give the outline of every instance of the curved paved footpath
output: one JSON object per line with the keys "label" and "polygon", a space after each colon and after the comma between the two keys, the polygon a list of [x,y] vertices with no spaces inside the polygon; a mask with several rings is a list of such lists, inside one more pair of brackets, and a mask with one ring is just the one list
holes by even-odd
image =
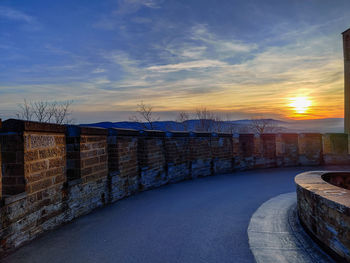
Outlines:
{"label": "curved paved footpath", "polygon": [[260,205],[267,200],[277,195],[295,190],[294,178],[296,174],[309,170],[319,170],[322,168],[304,168],[295,168],[268,169],[234,173],[230,175],[213,176],[169,185],[133,196],[103,208],[97,210],[39,238],[7,257],[1,262],[46,262],[50,263],[61,262],[67,263],[74,262],[119,262],[123,263],[136,262],[150,262],[154,263],[185,262],[193,263],[200,262],[254,262],[254,258],[249,248],[247,230],[251,216]]}

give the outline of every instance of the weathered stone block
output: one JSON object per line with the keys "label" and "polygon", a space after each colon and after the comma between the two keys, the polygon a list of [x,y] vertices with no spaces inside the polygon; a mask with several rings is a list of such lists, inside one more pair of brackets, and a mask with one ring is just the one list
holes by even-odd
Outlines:
{"label": "weathered stone block", "polygon": [[189,144],[190,140],[189,137],[189,133],[183,132],[173,132],[171,133],[167,133],[167,137],[165,140],[165,156],[167,164],[168,173],[168,177],[170,182],[176,182],[190,178],[190,149]]}
{"label": "weathered stone block", "polygon": [[301,133],[298,138],[299,146],[299,164],[302,165],[320,165],[322,161],[322,135],[317,133]]}
{"label": "weathered stone block", "polygon": [[111,183],[111,201],[113,201],[135,193],[139,191],[140,179],[140,174],[138,160],[138,142],[139,132],[135,130],[119,129],[109,129],[108,144],[108,155],[109,163],[108,161],[109,176]]}
{"label": "weathered stone block", "polygon": [[191,177],[194,178],[208,176],[213,174],[213,166],[211,149],[210,145],[211,135],[210,133],[192,133],[190,139],[190,149],[191,171]]}
{"label": "weathered stone block", "polygon": [[276,135],[274,134],[261,134],[257,136],[255,136],[255,167],[258,168],[262,168],[275,167],[276,165]]}
{"label": "weathered stone block", "polygon": [[348,136],[347,134],[335,133],[326,133],[328,134],[323,134],[322,138],[323,146],[323,159],[324,163],[329,165],[338,164],[346,164],[350,163],[350,160],[348,152]]}
{"label": "weathered stone block", "polygon": [[165,151],[164,144],[165,136],[165,132],[151,131],[143,131],[142,136],[139,137],[138,146],[138,157],[140,168],[140,186],[141,190],[150,189],[148,188],[158,187],[168,182],[167,172],[166,168]]}
{"label": "weathered stone block", "polygon": [[291,166],[295,166],[299,165],[299,153],[298,138],[298,134],[286,133],[282,133],[284,134],[277,134],[276,137],[276,148],[277,166],[281,166],[286,167]]}
{"label": "weathered stone block", "polygon": [[234,159],[233,154],[233,148],[232,135],[228,134],[215,134],[215,136],[211,138],[211,149],[213,161],[213,174],[229,173],[233,171],[233,163]]}
{"label": "weathered stone block", "polygon": [[239,134],[238,141],[238,154],[236,155],[235,162],[235,168],[239,170],[243,170],[250,169],[254,168],[255,162],[254,151],[255,153],[255,143],[254,134]]}

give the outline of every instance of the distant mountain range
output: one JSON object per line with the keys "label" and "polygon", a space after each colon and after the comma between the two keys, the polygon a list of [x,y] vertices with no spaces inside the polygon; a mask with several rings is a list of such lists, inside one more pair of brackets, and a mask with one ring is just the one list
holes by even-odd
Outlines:
{"label": "distant mountain range", "polygon": [[[289,122],[271,119],[265,119],[269,123],[278,128],[278,132],[294,132],[301,133],[299,132],[339,133],[343,132],[343,118],[328,118],[326,119],[304,120],[287,121]],[[157,121],[152,123],[153,129],[164,131],[182,131],[186,130],[191,131],[195,131],[200,125],[201,120],[189,120],[182,123],[171,121]],[[147,128],[150,129],[150,125],[146,123],[142,123],[126,121],[127,122],[103,122],[87,124],[81,124],[81,126],[99,127],[106,128],[120,128],[140,130]],[[253,120],[243,119],[244,120],[222,121],[219,123],[223,131],[244,132],[252,132],[248,129],[253,125]]]}

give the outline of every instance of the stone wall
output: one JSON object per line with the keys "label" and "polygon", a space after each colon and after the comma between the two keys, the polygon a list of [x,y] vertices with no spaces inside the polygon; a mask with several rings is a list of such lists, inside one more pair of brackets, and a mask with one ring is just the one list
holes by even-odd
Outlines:
{"label": "stone wall", "polygon": [[304,165],[310,165],[348,163],[348,137],[342,134],[263,134],[259,136],[252,134],[218,134],[214,133],[141,131],[121,129],[107,129],[57,125],[15,120],[6,120],[2,125],[0,133],[1,193],[0,244],[2,253],[16,247],[34,238],[45,231],[51,229],[104,205],[145,190],[184,180],[224,173],[231,173],[237,170]]}
{"label": "stone wall", "polygon": [[337,260],[337,262],[350,262],[350,209],[349,205],[350,191],[330,184],[326,180],[332,183],[336,184],[343,180],[349,180],[350,173],[336,172],[328,173],[326,172],[316,171],[299,174],[295,179],[297,186],[297,194],[298,212],[300,220],[305,229],[318,241],[320,245],[330,252]]}

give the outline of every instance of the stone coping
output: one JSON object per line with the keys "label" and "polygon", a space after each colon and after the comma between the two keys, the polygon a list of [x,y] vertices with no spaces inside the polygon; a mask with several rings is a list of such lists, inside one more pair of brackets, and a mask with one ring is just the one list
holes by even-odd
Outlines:
{"label": "stone coping", "polygon": [[88,127],[72,125],[67,125],[67,136],[72,137],[76,137],[82,135],[100,135],[107,136],[108,134],[108,129],[97,127]]}
{"label": "stone coping", "polygon": [[288,137],[298,137],[298,133],[276,133],[277,136]]}
{"label": "stone coping", "polygon": [[131,129],[115,128],[109,128],[108,131],[108,135],[111,136],[136,136],[140,135],[139,131],[137,130]]}
{"label": "stone coping", "polygon": [[166,136],[166,132],[158,130],[140,130],[139,133],[141,136],[158,137],[164,137]]}
{"label": "stone coping", "polygon": [[346,215],[350,217],[350,190],[345,189],[331,184],[324,180],[327,175],[334,174],[343,174],[345,173],[350,174],[346,171],[313,171],[311,172],[307,172],[299,174],[295,178],[295,182],[297,186],[310,192],[318,196],[326,199],[332,202],[334,205],[336,207]]}
{"label": "stone coping", "polygon": [[321,133],[300,133],[298,134],[304,137],[320,137],[321,139],[322,135]]}
{"label": "stone coping", "polygon": [[19,132],[30,131],[39,132],[58,133],[65,133],[66,131],[66,126],[64,125],[49,123],[36,122],[30,121],[26,121],[14,119],[9,119],[3,122],[2,121],[2,125],[1,130],[4,132]]}

